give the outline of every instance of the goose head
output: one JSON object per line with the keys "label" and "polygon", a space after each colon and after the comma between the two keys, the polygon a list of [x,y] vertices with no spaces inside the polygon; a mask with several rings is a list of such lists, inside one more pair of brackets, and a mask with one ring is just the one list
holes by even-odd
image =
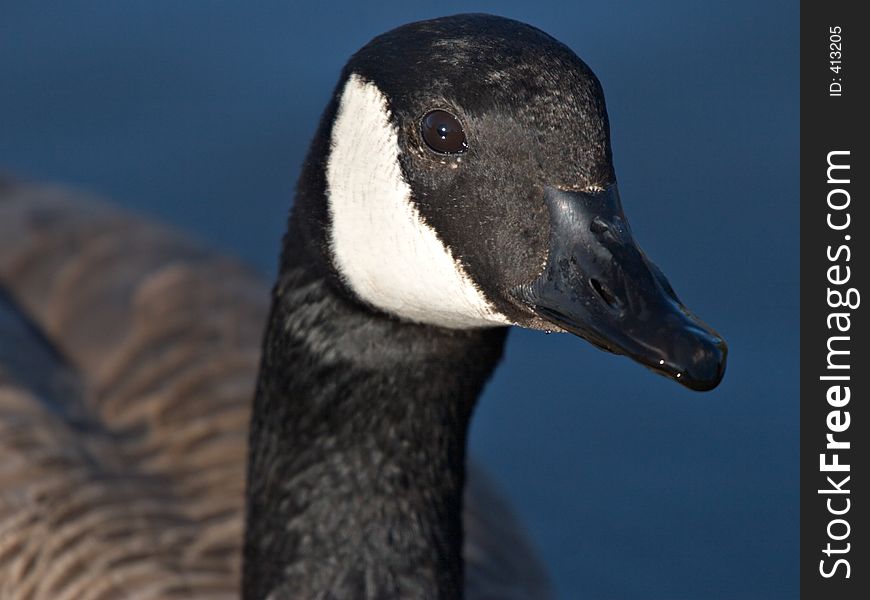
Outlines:
{"label": "goose head", "polygon": [[636,244],[621,205],[611,153],[608,118],[601,86],[591,69],[567,47],[538,29],[512,20],[484,15],[461,15],[406,25],[375,38],[348,61],[321,127],[320,182],[322,244],[332,272],[347,295],[370,308],[400,320],[453,329],[511,326],[572,333],[607,351],[622,354],[694,390],[712,390],[723,377],[727,348],[721,337],[684,307],[665,277]]}

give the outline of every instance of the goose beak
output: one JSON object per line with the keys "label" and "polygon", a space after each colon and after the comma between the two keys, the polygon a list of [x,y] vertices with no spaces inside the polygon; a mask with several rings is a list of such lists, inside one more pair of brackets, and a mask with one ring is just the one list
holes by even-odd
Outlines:
{"label": "goose beak", "polygon": [[545,198],[550,212],[551,228],[549,256],[544,272],[535,280],[513,290],[514,297],[555,329],[567,331],[582,337],[604,350],[624,355],[694,390],[703,391],[714,389],[724,376],[727,348],[723,339],[684,307],[662,273],[643,253],[634,240],[621,206],[617,186],[613,184],[605,190],[588,193],[546,187]]}

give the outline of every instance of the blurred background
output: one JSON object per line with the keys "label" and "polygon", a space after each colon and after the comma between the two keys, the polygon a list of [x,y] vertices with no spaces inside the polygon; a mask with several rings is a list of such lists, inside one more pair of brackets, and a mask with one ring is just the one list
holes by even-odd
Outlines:
{"label": "blurred background", "polygon": [[470,448],[510,496],[545,560],[560,598],[769,599],[798,598],[798,112],[798,1],[559,2],[311,2],[140,1],[33,3],[0,0],[0,171],[86,187],[137,211],[166,220],[250,261],[271,277],[298,171],[321,112],[349,55],[378,33],[410,21],[460,12],[490,12],[532,23],[570,46],[594,69],[604,86],[611,121],[615,163],[625,208],[639,242],[664,271],[686,304],[726,337],[731,350],[727,375],[721,387],[707,395],[690,392],[620,357],[602,354],[578,338],[514,330],[505,359],[479,403]]}

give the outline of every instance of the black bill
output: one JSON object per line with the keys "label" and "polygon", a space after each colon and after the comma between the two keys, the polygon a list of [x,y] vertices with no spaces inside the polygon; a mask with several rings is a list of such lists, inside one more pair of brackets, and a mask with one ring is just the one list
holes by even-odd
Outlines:
{"label": "black bill", "polygon": [[683,306],[663,274],[645,255],[635,243],[621,206],[617,186],[613,184],[603,191],[588,193],[546,188],[545,197],[550,211],[551,235],[548,261],[545,270],[539,278],[514,290],[514,295],[542,319],[561,329],[581,336],[604,350],[624,355],[695,390],[703,391],[716,388],[724,374],[727,350],[724,340]]}

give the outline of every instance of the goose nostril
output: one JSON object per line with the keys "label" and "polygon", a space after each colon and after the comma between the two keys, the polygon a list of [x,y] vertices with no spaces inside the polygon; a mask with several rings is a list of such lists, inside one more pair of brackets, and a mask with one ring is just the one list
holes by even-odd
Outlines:
{"label": "goose nostril", "polygon": [[594,278],[590,278],[589,282],[592,288],[605,304],[606,304],[611,308],[618,308],[621,304],[612,292],[603,284],[598,280]]}
{"label": "goose nostril", "polygon": [[608,221],[599,216],[594,218],[589,225],[589,229],[597,241],[607,246],[617,242],[620,235],[621,235],[618,223]]}
{"label": "goose nostril", "polygon": [[600,234],[610,231],[610,226],[606,221],[600,217],[595,217],[592,221],[590,225],[590,231],[595,234]]}

